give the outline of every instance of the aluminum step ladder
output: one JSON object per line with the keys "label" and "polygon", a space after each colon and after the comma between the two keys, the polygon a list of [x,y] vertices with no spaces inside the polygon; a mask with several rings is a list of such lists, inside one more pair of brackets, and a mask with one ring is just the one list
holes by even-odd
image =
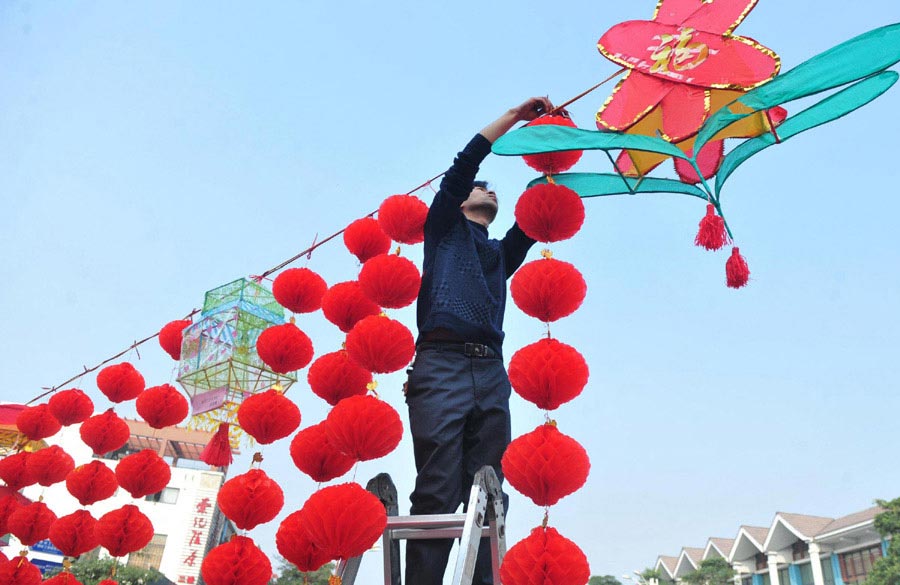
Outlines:
{"label": "aluminum step ladder", "polygon": [[[465,513],[457,514],[398,516],[397,490],[388,474],[379,474],[367,483],[366,489],[378,497],[385,506],[389,518],[382,539],[384,562],[384,585],[401,585],[399,541],[405,539],[442,539],[459,538],[459,553],[455,564],[452,585],[471,585],[479,546],[482,538],[490,538],[494,583],[500,584],[499,569],[506,551],[503,500],[499,482],[493,469],[486,465],[476,474]],[[334,574],[341,578],[343,585],[354,585],[361,560],[359,556],[338,563]]]}

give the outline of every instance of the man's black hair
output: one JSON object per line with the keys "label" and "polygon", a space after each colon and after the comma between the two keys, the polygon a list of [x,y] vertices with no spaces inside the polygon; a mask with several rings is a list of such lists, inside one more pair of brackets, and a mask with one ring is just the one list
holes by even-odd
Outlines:
{"label": "man's black hair", "polygon": [[487,190],[489,189],[489,185],[488,181],[479,180],[475,180],[473,183],[473,187],[479,187],[483,189]]}

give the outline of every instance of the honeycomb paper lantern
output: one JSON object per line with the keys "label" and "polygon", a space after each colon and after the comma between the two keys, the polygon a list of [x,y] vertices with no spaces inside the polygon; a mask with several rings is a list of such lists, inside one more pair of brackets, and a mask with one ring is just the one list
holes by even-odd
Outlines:
{"label": "honeycomb paper lantern", "polygon": [[318,310],[321,306],[321,299],[327,289],[327,285],[324,279],[312,270],[305,268],[292,268],[284,271],[275,278],[272,288],[272,292],[277,302],[294,313],[308,313]]}
{"label": "honeycomb paper lantern", "polygon": [[114,495],[119,486],[114,472],[103,462],[95,460],[77,467],[66,477],[66,486],[69,493],[85,506],[104,500]]}
{"label": "honeycomb paper lantern", "polygon": [[24,451],[0,458],[0,477],[9,488],[15,491],[18,491],[27,486],[32,485],[37,481],[29,472],[27,463],[32,454],[28,452]]}
{"label": "honeycomb paper lantern", "polygon": [[545,242],[555,242],[569,239],[581,229],[585,218],[584,204],[576,192],[561,184],[538,184],[524,191],[517,202],[515,209],[516,222],[525,234],[536,241]]}
{"label": "honeycomb paper lantern", "polygon": [[24,497],[14,493],[0,498],[0,534],[7,534],[9,531],[7,525],[9,516],[20,508],[24,503],[20,500]]}
{"label": "honeycomb paper lantern", "polygon": [[292,440],[290,446],[290,455],[296,467],[315,481],[319,483],[329,481],[345,474],[352,468],[356,461],[353,457],[346,455],[334,447],[329,441],[325,422],[302,429]]}
{"label": "honeycomb paper lantern", "polygon": [[311,360],[313,356],[313,347],[311,339],[293,323],[272,326],[263,331],[259,336],[256,343],[256,349],[260,359],[274,371],[281,374],[286,374],[305,367]]}
{"label": "honeycomb paper lantern", "polygon": [[19,431],[31,440],[38,441],[54,435],[61,430],[62,425],[53,415],[47,404],[43,404],[25,408],[16,416],[16,425]]}
{"label": "honeycomb paper lantern", "polygon": [[338,403],[327,415],[325,428],[329,442],[342,453],[361,461],[374,459],[385,456],[396,448],[402,436],[403,429],[399,414],[391,405],[372,396],[367,395],[347,398]]}
{"label": "honeycomb paper lantern", "polygon": [[312,542],[303,526],[302,511],[296,511],[286,517],[281,523],[276,533],[276,546],[279,554],[294,565],[302,572],[310,572],[315,571],[332,559],[321,549]]}
{"label": "honeycomb paper lantern", "polygon": [[400,308],[405,307],[412,303],[417,297],[421,282],[421,276],[418,269],[411,260],[392,254],[381,254],[366,261],[359,274],[358,281],[365,295],[378,305],[388,308]]}
{"label": "honeycomb paper lantern", "polygon": [[267,585],[272,577],[272,569],[270,561],[251,539],[243,536],[234,536],[231,540],[216,547],[209,551],[204,558],[201,567],[201,575],[206,585]]}
{"label": "honeycomb paper lantern", "polygon": [[149,449],[145,449],[136,453],[131,454],[121,459],[116,466],[115,473],[118,484],[134,498],[139,498],[162,491],[168,484],[171,479],[171,470],[169,464],[154,451]]}
{"label": "honeycomb paper lantern", "polygon": [[143,377],[128,361],[103,368],[98,374],[96,381],[98,387],[101,391],[111,402],[118,403],[136,398],[145,389],[145,382]]}
{"label": "honeycomb paper lantern", "polygon": [[40,501],[21,506],[10,514],[7,520],[7,530],[20,540],[23,545],[30,546],[48,537],[51,525],[55,522],[57,518],[47,505]]}
{"label": "honeycomb paper lantern", "polygon": [[126,422],[115,414],[112,407],[102,414],[90,417],[81,425],[79,432],[82,439],[93,450],[94,454],[100,455],[117,450],[126,444],[130,436],[130,430]]}
{"label": "honeycomb paper lantern", "polygon": [[345,349],[335,352],[325,354],[316,359],[309,368],[307,379],[312,392],[333,406],[346,397],[367,394],[368,386],[372,381],[372,373],[351,360]]}
{"label": "honeycomb paper lantern", "polygon": [[320,489],[311,495],[301,510],[303,521],[302,526],[306,531],[311,541],[322,550],[329,559],[348,559],[362,554],[370,548],[381,536],[387,523],[387,517],[385,507],[376,496],[354,483],[346,483]]}
{"label": "honeycomb paper lantern", "polygon": [[590,578],[590,569],[586,556],[574,542],[560,535],[554,527],[537,527],[524,539],[509,549],[500,568],[501,581],[505,585],[585,585]]}
{"label": "honeycomb paper lantern", "polygon": [[39,568],[24,557],[15,557],[7,561],[8,560],[0,560],[0,583],[7,585],[40,585],[42,581],[42,576]]}
{"label": "honeycomb paper lantern", "polygon": [[582,355],[574,348],[551,338],[546,338],[518,350],[511,358],[508,370],[510,382],[514,390],[523,398],[546,410],[553,410],[578,396],[584,388],[588,380],[588,366]]}
{"label": "honeycomb paper lantern", "polygon": [[95,532],[97,521],[87,510],[78,510],[73,513],[59,518],[50,526],[48,537],[55,547],[62,551],[65,556],[76,557],[95,548],[99,545]]}
{"label": "honeycomb paper lantern", "polygon": [[[524,155],[523,158],[527,165],[545,175],[550,175],[564,172],[576,164],[583,154],[581,150],[572,150],[529,155]],[[545,125],[555,125],[576,128],[575,124],[568,116],[558,115],[546,115],[527,123],[528,126]]]}
{"label": "honeycomb paper lantern", "polygon": [[382,229],[378,221],[370,217],[366,217],[355,221],[348,225],[343,234],[343,240],[348,250],[362,263],[377,255],[387,253],[391,245],[391,239]]}
{"label": "honeycomb paper lantern", "polygon": [[562,498],[578,490],[586,482],[590,468],[590,463],[587,453],[579,443],[561,432],[553,424],[546,424],[510,442],[501,460],[502,470],[507,481],[518,491],[529,498],[538,506],[552,506]]}
{"label": "honeycomb paper lantern", "polygon": [[107,549],[111,556],[120,557],[144,548],[152,539],[154,531],[151,521],[134,505],[129,504],[105,514],[99,518],[95,529],[95,533],[101,546]]}
{"label": "honeycomb paper lantern", "polygon": [[322,310],[326,319],[337,326],[344,332],[349,332],[358,321],[368,316],[377,315],[381,312],[380,307],[365,295],[357,281],[348,281],[336,284],[326,291],[322,299]]}
{"label": "honeycomb paper lantern", "polygon": [[48,401],[48,407],[55,418],[64,426],[80,423],[93,414],[94,408],[93,402],[82,390],[74,388],[55,393]]}
{"label": "honeycomb paper lantern", "polygon": [[181,357],[181,350],[183,338],[183,331],[192,325],[192,321],[189,319],[171,321],[163,326],[159,332],[158,337],[159,346],[174,360],[178,361]]}
{"label": "honeycomb paper lantern", "polygon": [[586,294],[586,284],[581,274],[572,264],[551,258],[544,258],[527,263],[516,272],[512,279],[510,290],[513,301],[526,314],[545,322],[552,322],[571,314],[581,306]]}
{"label": "honeycomb paper lantern", "polygon": [[416,244],[424,241],[424,226],[428,211],[428,206],[421,200],[413,195],[400,195],[390,196],[384,200],[378,210],[378,222],[386,234],[395,241],[406,244]]}
{"label": "honeycomb paper lantern", "polygon": [[367,317],[359,321],[348,334],[346,340],[346,347],[349,357],[366,370],[378,373],[389,373],[405,368],[411,361],[415,352],[415,340],[407,327],[398,321],[379,315]]}
{"label": "honeycomb paper lantern", "polygon": [[296,404],[286,397],[279,390],[271,389],[267,391],[252,395],[244,400],[239,407],[237,415],[240,426],[243,430],[261,444],[270,444],[291,434],[298,428],[301,422],[301,413]]}
{"label": "honeycomb paper lantern", "polygon": [[222,512],[241,530],[250,530],[275,518],[284,505],[284,495],[280,486],[263,471],[259,469],[252,469],[246,473],[234,477],[223,484],[218,495],[218,504]]}
{"label": "honeycomb paper lantern", "polygon": [[147,389],[138,396],[135,405],[139,416],[153,428],[160,429],[175,425],[185,420],[189,413],[189,405],[185,396],[169,383]]}
{"label": "honeycomb paper lantern", "polygon": [[58,445],[54,445],[35,452],[27,459],[26,465],[29,476],[42,486],[49,486],[64,480],[75,467],[73,458]]}

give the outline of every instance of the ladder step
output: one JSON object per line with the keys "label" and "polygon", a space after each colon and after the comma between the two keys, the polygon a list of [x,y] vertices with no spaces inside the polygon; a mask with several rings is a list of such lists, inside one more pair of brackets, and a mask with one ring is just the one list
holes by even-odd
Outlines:
{"label": "ladder step", "polygon": [[456,527],[460,527],[464,526],[466,519],[466,514],[437,514],[431,515],[395,516],[388,517],[387,529],[435,529]]}
{"label": "ladder step", "polygon": [[[402,529],[388,529],[389,537],[394,540],[413,539],[447,539],[458,538],[462,536],[464,529],[461,527],[453,527],[451,528]],[[481,530],[482,538],[491,536],[491,526],[485,525]]]}

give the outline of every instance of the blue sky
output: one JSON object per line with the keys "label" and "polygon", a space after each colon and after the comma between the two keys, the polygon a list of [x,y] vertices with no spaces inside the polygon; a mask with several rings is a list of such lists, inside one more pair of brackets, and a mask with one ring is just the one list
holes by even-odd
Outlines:
{"label": "blue sky", "polygon": [[[4,371],[0,400],[26,401],[201,305],[204,291],[242,276],[260,273],[377,207],[383,197],[407,190],[444,170],[471,135],[506,109],[535,94],[561,103],[617,70],[596,52],[595,41],[616,22],[651,17],[654,2],[534,2],[378,3],[274,2],[252,6],[237,2],[7,2],[0,3],[0,258]],[[895,459],[900,340],[897,134],[897,88],[857,113],[760,154],[733,175],[723,197],[724,208],[752,272],[751,286],[738,292],[724,287],[725,253],[710,254],[692,246],[703,203],[683,196],[655,195],[588,200],[585,228],[572,240],[552,246],[555,256],[579,266],[588,282],[588,298],[578,313],[552,326],[553,335],[583,351],[592,371],[585,394],[554,414],[562,430],[585,444],[593,464],[587,486],[552,509],[551,523],[586,550],[594,574],[620,575],[715,536],[734,537],[740,524],[768,525],[777,510],[833,517],[868,507],[874,498],[896,498],[900,475]],[[778,51],[786,69],[865,30],[900,20],[900,5],[891,0],[860,3],[763,0],[737,31]],[[515,198],[534,175],[519,159],[492,156],[482,167],[502,199],[495,235],[510,224]],[[284,442],[266,448],[264,468],[286,486],[288,514],[316,487],[290,465]],[[408,437],[392,456],[359,466],[358,481],[388,470],[398,483],[404,512],[413,477]],[[333,283],[354,278],[359,265],[337,241],[302,262]],[[151,385],[173,381],[173,363],[153,344],[130,356]],[[543,327],[509,306],[506,355],[541,336]],[[516,541],[541,521],[542,511],[514,495],[509,520],[510,540]],[[299,319],[321,354],[339,348],[340,334],[318,314]],[[594,114],[612,88],[608,85],[569,108],[579,126],[592,129]],[[300,405],[306,426],[324,418],[325,405],[300,384],[290,394]],[[514,399],[514,436],[530,431],[543,419],[534,406]],[[378,391],[405,416],[398,376],[383,376]],[[276,523],[250,533],[271,553]],[[575,170],[609,170],[606,159],[588,154]],[[104,405],[90,375],[78,384]],[[413,311],[391,313],[413,326]],[[362,569],[379,575],[375,556]],[[418,260],[421,249],[407,247],[403,253]],[[247,452],[232,469],[247,469]]]}

